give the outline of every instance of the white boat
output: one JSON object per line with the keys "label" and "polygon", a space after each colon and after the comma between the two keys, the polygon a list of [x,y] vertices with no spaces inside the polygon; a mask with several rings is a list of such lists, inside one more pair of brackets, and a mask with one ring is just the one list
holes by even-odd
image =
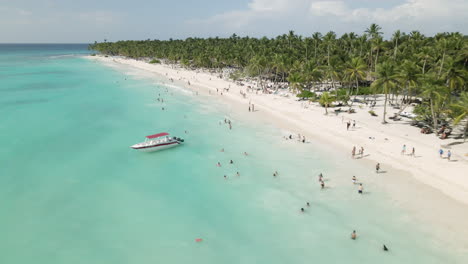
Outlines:
{"label": "white boat", "polygon": [[146,141],[131,146],[131,148],[144,152],[151,152],[160,150],[170,148],[181,145],[184,141],[183,139],[176,137],[170,137],[168,133],[165,132],[152,135],[146,136]]}

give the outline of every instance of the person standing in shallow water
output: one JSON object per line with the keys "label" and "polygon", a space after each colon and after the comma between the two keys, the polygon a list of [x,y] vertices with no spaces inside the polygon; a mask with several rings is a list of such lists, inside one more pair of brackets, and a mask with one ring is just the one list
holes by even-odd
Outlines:
{"label": "person standing in shallow water", "polygon": [[358,188],[358,193],[361,194],[363,193],[363,187],[362,183],[361,183]]}
{"label": "person standing in shallow water", "polygon": [[357,237],[356,231],[354,229],[351,235],[351,239],[355,240]]}

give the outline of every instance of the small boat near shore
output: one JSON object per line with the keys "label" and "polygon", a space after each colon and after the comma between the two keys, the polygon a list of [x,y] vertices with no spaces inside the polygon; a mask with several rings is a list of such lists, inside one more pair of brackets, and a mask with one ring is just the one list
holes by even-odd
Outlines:
{"label": "small boat near shore", "polygon": [[183,144],[184,141],[185,140],[177,137],[171,137],[170,138],[169,133],[163,132],[164,133],[160,133],[152,135],[146,136],[146,140],[143,142],[135,144],[131,146],[130,147],[139,151],[146,152],[150,152],[171,148]]}

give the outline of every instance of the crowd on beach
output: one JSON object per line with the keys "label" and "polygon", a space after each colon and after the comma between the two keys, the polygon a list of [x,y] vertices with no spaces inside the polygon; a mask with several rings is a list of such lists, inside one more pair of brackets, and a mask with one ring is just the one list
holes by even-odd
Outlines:
{"label": "crowd on beach", "polygon": [[[246,101],[244,107],[249,113],[253,113],[259,111],[257,105],[251,102],[253,97],[248,95],[254,91],[256,96],[258,94],[258,90],[248,89],[244,90],[239,88],[239,96],[243,99],[248,99],[248,106]],[[353,131],[359,131],[359,129],[362,125],[362,119],[346,118],[345,120],[345,115],[341,115],[341,122],[346,124],[346,129],[350,134]],[[365,147],[368,149],[366,153],[373,149],[369,146],[361,146],[362,142],[359,142],[357,146],[353,146],[351,153],[351,157],[354,159],[362,159],[368,155],[364,155]],[[208,95],[211,96],[216,95],[221,96],[229,94],[231,87],[227,85],[224,87],[217,87],[214,85],[207,89]],[[416,158],[416,146],[407,147],[405,143],[401,148],[401,156],[410,156]],[[196,81],[195,76],[191,78],[195,81],[193,83],[187,78],[179,77],[179,81],[185,81],[188,86],[198,95],[200,85]],[[364,183],[358,181],[357,177],[353,175],[351,180],[356,189],[357,194],[361,195],[365,194],[364,189]],[[285,140],[306,143],[306,139],[304,135],[298,134],[296,137],[290,134],[283,137]],[[439,156],[452,162],[452,149],[444,150],[444,148],[440,148],[438,152]],[[325,185],[326,180],[321,172],[318,177],[319,188],[322,190],[326,190],[330,187]],[[223,124],[231,130],[233,129],[233,123],[229,118],[225,118],[223,121],[219,121],[220,126]],[[311,203],[307,201],[304,206],[300,207],[299,211],[302,213],[306,213],[312,207]],[[380,163],[375,163],[375,172],[378,174],[382,172]],[[156,100],[162,104],[168,102],[159,94]],[[352,240],[357,238],[357,234],[354,229],[351,235]],[[274,178],[280,177],[278,171],[274,171],[272,174]],[[374,140],[377,136],[370,134],[369,139]],[[228,174],[222,174],[225,180],[229,179]],[[236,171],[236,177],[240,177],[240,172]],[[230,159],[229,164],[234,164],[234,160]],[[215,165],[221,168],[221,163],[219,162]],[[242,155],[249,156],[248,152],[244,152]],[[174,82],[174,78],[170,77],[169,81]],[[384,245],[384,251],[389,249]],[[371,107],[375,107],[375,102],[371,105]],[[383,139],[388,142],[388,137]],[[264,104],[258,104],[261,108]],[[224,148],[219,151],[225,152]],[[166,109],[164,104],[162,110]],[[165,93],[169,92],[166,88]],[[337,118],[337,123],[339,123],[339,119]],[[396,151],[398,154],[398,146]]]}

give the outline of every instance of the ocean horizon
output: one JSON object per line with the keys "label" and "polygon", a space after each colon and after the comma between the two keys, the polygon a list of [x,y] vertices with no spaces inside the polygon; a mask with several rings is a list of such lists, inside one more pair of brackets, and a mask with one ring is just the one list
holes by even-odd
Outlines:
{"label": "ocean horizon", "polygon": [[[3,118],[0,127],[1,148],[0,153],[0,263],[146,263],[151,262],[186,263],[308,263],[312,261],[326,263],[464,263],[466,249],[457,247],[458,241],[444,235],[444,229],[420,221],[419,213],[393,196],[394,191],[402,187],[399,178],[408,177],[404,174],[394,176],[393,186],[381,184],[383,178],[361,163],[351,162],[349,155],[311,138],[307,144],[282,138],[298,132],[281,129],[268,122],[247,117],[245,113],[234,112],[222,103],[184,88],[168,85],[154,76],[142,75],[129,67],[112,68],[88,58],[87,44],[0,44],[0,114]],[[128,147],[144,140],[144,136],[164,131],[185,139],[183,146],[155,153],[140,153]],[[364,185],[364,194],[360,196],[351,180],[354,174]],[[321,189],[318,180],[319,173],[324,174],[326,189]],[[359,234],[356,241],[349,239],[353,229]],[[225,118],[232,121],[232,130],[224,122]],[[382,250],[384,243],[390,250],[386,252]],[[404,179],[408,186],[417,184]],[[272,177],[276,170],[280,176]]]}

